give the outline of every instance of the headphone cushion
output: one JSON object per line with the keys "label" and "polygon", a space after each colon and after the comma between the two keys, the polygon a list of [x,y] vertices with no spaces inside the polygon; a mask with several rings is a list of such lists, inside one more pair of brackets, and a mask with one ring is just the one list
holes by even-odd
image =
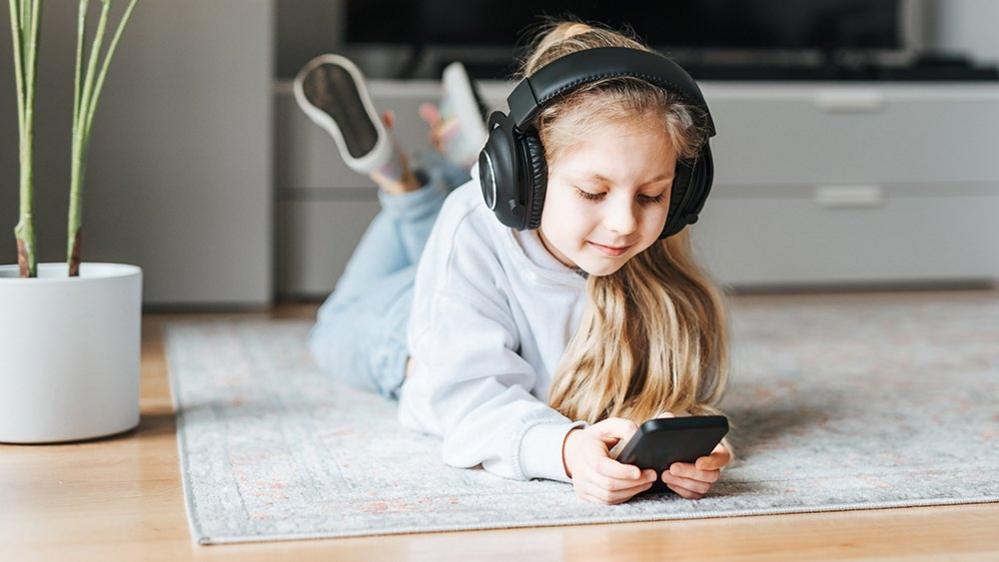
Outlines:
{"label": "headphone cushion", "polygon": [[705,145],[693,167],[679,163],[677,165],[668,218],[660,239],[663,239],[678,233],[687,226],[696,222],[710,191],[713,180],[713,160],[710,147]]}
{"label": "headphone cushion", "polygon": [[527,223],[525,227],[527,230],[538,228],[541,222],[541,218],[546,192],[548,171],[543,146],[536,134],[532,132],[524,135],[521,140],[526,153],[525,157],[527,168],[527,174],[530,183],[526,186],[526,196],[525,200],[529,202],[529,210]]}
{"label": "headphone cushion", "polygon": [[684,213],[685,209],[683,204],[690,190],[694,187],[691,181],[695,175],[691,167],[684,163],[678,162],[675,168],[674,180],[672,185],[667,220],[663,230],[659,238],[663,239],[680,231],[686,224],[678,224],[683,222],[682,214]]}

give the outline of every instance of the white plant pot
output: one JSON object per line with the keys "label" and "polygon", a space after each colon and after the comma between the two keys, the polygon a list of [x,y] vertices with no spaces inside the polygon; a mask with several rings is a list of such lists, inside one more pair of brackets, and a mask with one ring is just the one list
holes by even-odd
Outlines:
{"label": "white plant pot", "polygon": [[105,436],[130,430],[139,423],[139,396],[142,270],[134,265],[107,263],[81,263],[79,277],[69,278],[67,263],[38,263],[37,278],[20,278],[17,265],[0,265],[0,443],[40,443],[77,440]]}

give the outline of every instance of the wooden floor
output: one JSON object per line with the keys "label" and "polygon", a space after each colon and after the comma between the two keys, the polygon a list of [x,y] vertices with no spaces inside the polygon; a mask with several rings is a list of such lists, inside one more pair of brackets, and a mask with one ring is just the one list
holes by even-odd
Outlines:
{"label": "wooden floor", "polygon": [[[999,560],[999,504],[911,508],[622,524],[585,525],[509,530],[477,531],[197,547],[191,542],[184,508],[175,434],[162,341],[163,324],[171,319],[222,318],[232,314],[151,314],[143,318],[141,424],[136,430],[113,438],[73,444],[37,446],[0,445],[0,561],[45,560],[171,560],[202,559],[253,560],[493,560],[674,560],[775,560],[940,559]],[[841,298],[926,298],[926,292],[899,296],[883,294],[787,297],[769,296],[736,297],[743,300]],[[284,305],[269,313],[245,313],[265,317],[313,317],[316,305]],[[997,292],[939,293],[951,298],[977,298]]]}

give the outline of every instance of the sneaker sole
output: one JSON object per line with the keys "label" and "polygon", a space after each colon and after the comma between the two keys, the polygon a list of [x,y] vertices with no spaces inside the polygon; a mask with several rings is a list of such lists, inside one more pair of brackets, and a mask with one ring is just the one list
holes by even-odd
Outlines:
{"label": "sneaker sole", "polygon": [[488,134],[483,116],[485,111],[485,106],[477,92],[463,65],[459,62],[453,62],[446,66],[442,74],[442,87],[445,94],[450,98],[451,106],[454,111],[464,142],[468,145],[457,150],[461,153],[457,157],[463,161],[468,161],[469,165],[477,160],[478,154],[485,142]]}
{"label": "sneaker sole", "polygon": [[386,131],[369,97],[362,72],[348,59],[340,55],[328,54],[311,59],[299,72],[294,81],[294,94],[297,103],[310,119],[329,133],[334,139],[342,158],[349,167],[358,173],[367,174],[385,165],[391,157],[393,151]]}

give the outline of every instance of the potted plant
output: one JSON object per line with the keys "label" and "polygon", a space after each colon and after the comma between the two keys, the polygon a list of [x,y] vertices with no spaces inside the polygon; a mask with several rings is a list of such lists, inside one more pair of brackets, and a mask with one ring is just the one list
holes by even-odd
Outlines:
{"label": "potted plant", "polygon": [[139,419],[139,381],[142,271],[139,267],[126,264],[81,262],[81,199],[87,151],[95,110],[112,57],[137,0],[129,0],[105,53],[101,58],[112,0],[101,0],[101,12],[84,68],[84,42],[89,0],[80,0],[76,52],[67,263],[38,263],[33,218],[33,156],[34,110],[41,0],[8,0],[13,46],[20,145],[20,217],[15,229],[18,265],[0,265],[0,415],[0,443],[41,443],[84,439],[124,432],[137,426]]}

